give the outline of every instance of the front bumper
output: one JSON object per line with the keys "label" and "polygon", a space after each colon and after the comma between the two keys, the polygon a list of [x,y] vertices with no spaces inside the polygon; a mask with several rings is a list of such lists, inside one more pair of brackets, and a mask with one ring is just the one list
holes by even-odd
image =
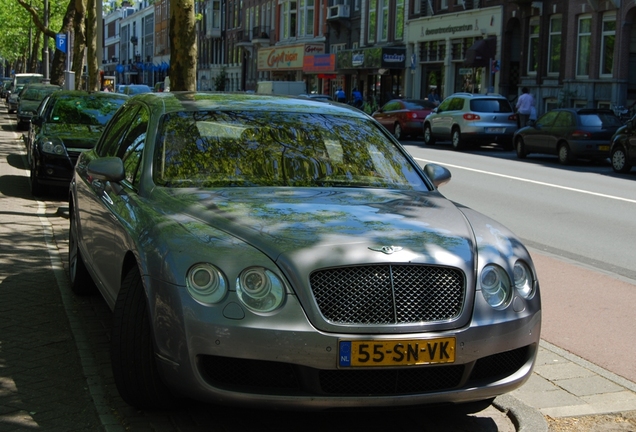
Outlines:
{"label": "front bumper", "polygon": [[[286,306],[275,315],[257,316],[242,308],[232,292],[225,302],[217,307],[205,307],[195,302],[180,288],[161,286],[149,298],[162,300],[151,305],[160,371],[166,383],[177,392],[202,401],[216,403],[299,409],[323,409],[335,407],[371,407],[466,402],[489,399],[518,388],[530,377],[539,346],[541,319],[541,310],[526,311],[521,318],[495,323],[474,317],[467,327],[433,333],[387,334],[334,334],[318,331],[308,320],[295,296],[288,297]],[[383,340],[392,339],[429,339],[441,337],[456,337],[455,363],[449,364],[395,367],[347,368],[338,366],[338,342],[343,339]],[[147,287],[157,282],[147,278]]]}

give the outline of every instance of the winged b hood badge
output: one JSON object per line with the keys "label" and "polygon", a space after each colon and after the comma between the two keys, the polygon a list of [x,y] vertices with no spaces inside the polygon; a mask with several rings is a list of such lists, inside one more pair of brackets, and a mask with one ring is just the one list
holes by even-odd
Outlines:
{"label": "winged b hood badge", "polygon": [[379,247],[369,247],[370,250],[381,252],[388,255],[392,254],[392,253],[401,251],[404,247],[396,246],[383,246]]}

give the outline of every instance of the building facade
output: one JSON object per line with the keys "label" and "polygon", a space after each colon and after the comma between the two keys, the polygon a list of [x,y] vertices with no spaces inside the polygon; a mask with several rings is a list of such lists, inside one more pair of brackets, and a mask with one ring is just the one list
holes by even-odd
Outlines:
{"label": "building facade", "polygon": [[[631,106],[636,100],[636,3],[616,0],[264,0],[196,0],[196,11],[201,18],[197,23],[198,67],[197,90],[254,91],[259,80],[305,81],[307,92],[333,95],[339,86],[349,95],[356,86],[370,104],[379,105],[394,97],[425,98],[433,87],[443,97],[459,91],[501,93],[514,102],[522,87],[528,87],[537,102],[537,111],[542,113],[559,106],[580,107],[600,107]],[[140,3],[115,10],[104,17],[103,69],[106,75],[122,69],[120,82],[142,82],[151,84],[164,78],[169,68],[169,0],[156,0],[152,6]]]}

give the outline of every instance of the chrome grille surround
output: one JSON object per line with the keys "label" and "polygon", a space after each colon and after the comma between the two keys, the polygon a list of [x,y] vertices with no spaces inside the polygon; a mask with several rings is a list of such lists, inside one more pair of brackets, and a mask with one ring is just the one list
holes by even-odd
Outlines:
{"label": "chrome grille surround", "polygon": [[424,323],[450,321],[460,317],[466,297],[466,284],[463,272],[456,268],[426,265],[398,264],[383,265],[356,266],[324,269],[313,272],[310,276],[311,289],[319,309],[325,320],[333,324],[352,325],[386,325]]}

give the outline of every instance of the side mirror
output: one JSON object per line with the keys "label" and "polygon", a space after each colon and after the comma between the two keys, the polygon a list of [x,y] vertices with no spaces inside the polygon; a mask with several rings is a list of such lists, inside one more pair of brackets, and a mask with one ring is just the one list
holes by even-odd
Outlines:
{"label": "side mirror", "polygon": [[436,188],[440,186],[449,182],[451,178],[451,174],[448,169],[439,165],[430,163],[424,166],[424,171],[428,178],[432,181]]}
{"label": "side mirror", "polygon": [[37,126],[41,127],[43,123],[43,119],[40,116],[36,115],[31,118],[31,123]]}
{"label": "side mirror", "polygon": [[122,159],[117,157],[105,157],[103,158],[94,159],[87,165],[87,174],[92,177],[99,180],[117,183],[125,178],[125,171]]}

